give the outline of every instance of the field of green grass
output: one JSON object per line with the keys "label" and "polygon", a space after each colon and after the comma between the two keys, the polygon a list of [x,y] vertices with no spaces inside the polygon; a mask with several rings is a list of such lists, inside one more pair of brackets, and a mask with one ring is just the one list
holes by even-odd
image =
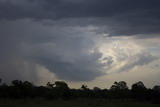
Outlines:
{"label": "field of green grass", "polygon": [[139,102],[127,101],[129,102],[123,101],[124,102],[118,101],[113,101],[97,100],[70,100],[66,101],[62,100],[49,100],[51,101],[43,100],[37,100],[25,99],[21,100],[11,99],[0,99],[0,107],[160,107],[160,104],[155,104],[148,102]]}

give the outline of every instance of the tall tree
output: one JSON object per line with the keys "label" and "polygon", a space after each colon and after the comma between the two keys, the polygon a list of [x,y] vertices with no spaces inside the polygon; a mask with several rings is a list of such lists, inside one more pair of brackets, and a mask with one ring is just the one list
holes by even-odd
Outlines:
{"label": "tall tree", "polygon": [[70,95],[70,90],[68,86],[68,84],[63,81],[56,81],[55,84],[55,88],[56,92],[59,97],[60,98],[65,99],[69,99]]}
{"label": "tall tree", "polygon": [[9,93],[11,97],[16,98],[22,98],[23,96],[23,82],[20,80],[13,80],[12,83],[13,86],[10,87],[10,89]]}
{"label": "tall tree", "polygon": [[115,81],[113,85],[112,85],[110,89],[113,90],[123,90],[128,89],[127,83],[124,81],[117,82]]}
{"label": "tall tree", "polygon": [[22,87],[23,83],[21,80],[20,80],[13,80],[12,83],[13,86],[21,88],[19,87]]}
{"label": "tall tree", "polygon": [[88,86],[84,84],[82,84],[81,89],[82,90],[88,90]]}
{"label": "tall tree", "polygon": [[55,83],[55,87],[58,88],[69,89],[68,84],[63,81],[56,81]]}
{"label": "tall tree", "polygon": [[153,95],[152,93],[154,99],[159,100],[160,100],[160,86],[159,85],[155,85],[157,86],[154,86],[152,90],[153,91]]}
{"label": "tall tree", "polygon": [[34,93],[35,93],[34,90],[34,85],[30,82],[26,81],[24,82],[23,83],[23,90],[22,88],[23,92],[23,96],[26,97],[33,97]]}
{"label": "tall tree", "polygon": [[53,89],[55,84],[51,84],[49,81],[46,85],[47,88]]}
{"label": "tall tree", "polygon": [[133,98],[137,99],[141,100],[139,99],[143,100],[147,97],[146,96],[147,89],[143,83],[144,82],[139,81],[133,84],[131,89],[132,95]]}
{"label": "tall tree", "polygon": [[126,98],[126,100],[129,96],[129,90],[126,82],[124,81],[116,82],[116,80],[112,86],[111,85],[110,92],[110,98],[115,98],[122,99]]}

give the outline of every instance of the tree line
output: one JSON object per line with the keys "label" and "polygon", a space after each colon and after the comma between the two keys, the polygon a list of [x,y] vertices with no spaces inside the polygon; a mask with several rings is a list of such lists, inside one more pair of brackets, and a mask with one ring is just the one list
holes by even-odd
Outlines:
{"label": "tree line", "polygon": [[70,100],[68,99],[85,98],[99,99],[116,100],[143,100],[141,101],[150,100],[159,101],[160,99],[160,86],[158,85],[154,86],[152,89],[148,88],[146,88],[144,84],[140,81],[135,83],[131,86],[131,89],[129,89],[126,82],[125,81],[115,82],[114,83],[110,88],[111,89],[100,89],[99,87],[95,87],[92,89],[90,89],[87,87],[88,86],[83,84],[80,89],[71,89],[69,88],[67,83],[63,81],[55,81],[55,83],[51,83],[49,82],[45,85],[47,86],[36,86],[32,83],[28,81],[14,80],[12,81],[11,85],[8,85],[4,83],[2,85],[2,81],[0,78],[0,98],[14,98],[21,99],[30,98],[34,99],[35,98],[39,98],[49,100],[55,99],[55,100],[59,99]]}

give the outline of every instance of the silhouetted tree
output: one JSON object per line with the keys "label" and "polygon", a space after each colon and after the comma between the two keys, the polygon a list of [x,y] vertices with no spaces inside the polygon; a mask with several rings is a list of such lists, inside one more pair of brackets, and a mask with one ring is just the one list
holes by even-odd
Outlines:
{"label": "silhouetted tree", "polygon": [[8,93],[9,86],[7,84],[3,83],[0,87],[0,97],[1,97],[5,98],[9,96],[9,91]]}
{"label": "silhouetted tree", "polygon": [[112,85],[110,89],[113,90],[123,90],[128,89],[127,83],[124,81],[117,82],[115,81],[113,85]]}
{"label": "silhouetted tree", "polygon": [[152,90],[153,90],[153,94],[151,95],[153,95],[153,99],[160,100],[160,86],[159,85],[155,85],[157,86],[154,86]]}
{"label": "silhouetted tree", "polygon": [[94,98],[102,98],[102,93],[100,92],[102,92],[100,88],[99,87],[95,87],[93,88]]}
{"label": "silhouetted tree", "polygon": [[124,81],[116,82],[116,80],[112,86],[111,85],[110,92],[110,98],[115,99],[115,98],[118,99],[128,99],[129,97],[129,90],[126,82]]}
{"label": "silhouetted tree", "polygon": [[23,82],[23,87],[22,85],[23,89],[22,88],[23,91],[23,97],[34,97],[34,93],[35,95],[34,90],[34,85],[30,82],[27,81]]}
{"label": "silhouetted tree", "polygon": [[82,90],[88,90],[87,86],[88,88],[88,86],[84,84],[82,84],[81,89]]}
{"label": "silhouetted tree", "polygon": [[86,98],[93,98],[94,97],[93,93],[94,95],[94,92],[88,88],[88,86],[84,84],[82,84],[81,89],[80,93],[81,91],[81,97]]}
{"label": "silhouetted tree", "polygon": [[57,81],[55,82],[55,86],[56,88],[65,89],[69,89],[68,85],[66,85],[68,84],[63,81]]}
{"label": "silhouetted tree", "polygon": [[14,87],[18,87],[21,88],[23,84],[24,83],[20,80],[14,80],[13,79],[12,84]]}
{"label": "silhouetted tree", "polygon": [[59,96],[58,97],[58,92],[55,88],[54,86],[56,85],[49,82],[47,82],[46,86],[47,90],[46,88],[45,98],[49,100],[58,98]]}
{"label": "silhouetted tree", "polygon": [[51,84],[49,81],[46,85],[47,88],[53,89],[55,84]]}
{"label": "silhouetted tree", "polygon": [[153,87],[153,90],[159,93],[160,93],[160,86],[158,85],[157,85]]}
{"label": "silhouetted tree", "polygon": [[46,94],[49,90],[49,89],[43,86],[37,86],[39,87],[34,87],[35,93],[35,97],[42,98],[42,99],[44,98],[48,99],[46,97],[47,95]]}
{"label": "silhouetted tree", "polygon": [[109,99],[110,101],[111,97],[110,98],[111,94],[110,90],[106,89],[102,89],[104,90],[101,90],[100,94],[102,95],[100,95],[102,98]]}
{"label": "silhouetted tree", "polygon": [[12,83],[13,86],[10,86],[9,91],[9,95],[14,98],[22,98],[23,94],[23,89],[22,91],[23,87],[23,82],[20,80],[13,80]]}
{"label": "silhouetted tree", "polygon": [[[153,89],[148,89],[144,86],[143,82],[140,81],[133,84],[131,90],[129,90],[126,82],[125,81],[115,82],[114,83],[109,90],[105,89],[103,89],[103,90],[97,87],[92,88],[94,89],[90,89],[87,87],[88,86],[83,84],[80,89],[71,89],[69,88],[67,83],[63,81],[57,81],[54,83],[53,84],[49,82],[46,85],[46,87],[42,86],[36,86],[34,85],[30,82],[26,81],[22,82],[21,80],[13,80],[12,83],[13,84],[9,86],[4,83],[5,84],[0,85],[0,98],[38,98],[50,100],[53,99],[63,99],[67,100],[73,98],[73,99],[78,98],[97,98],[110,99],[108,100],[114,99],[112,100],[119,99],[117,100],[122,99],[122,100],[130,98],[138,100],[142,100],[157,101],[159,102],[160,98],[160,86],[157,85],[152,88]],[[1,83],[1,79],[0,81]]]}
{"label": "silhouetted tree", "polygon": [[66,99],[66,100],[70,98],[70,90],[68,86],[68,84],[63,81],[56,81],[55,84],[55,92],[58,94],[59,98]]}
{"label": "silhouetted tree", "polygon": [[133,84],[131,90],[133,98],[141,100],[144,100],[146,97],[147,88],[144,86],[143,82],[139,81],[140,82],[135,82],[137,83]]}
{"label": "silhouetted tree", "polygon": [[94,87],[93,90],[95,91],[99,91],[102,90],[98,87]]}

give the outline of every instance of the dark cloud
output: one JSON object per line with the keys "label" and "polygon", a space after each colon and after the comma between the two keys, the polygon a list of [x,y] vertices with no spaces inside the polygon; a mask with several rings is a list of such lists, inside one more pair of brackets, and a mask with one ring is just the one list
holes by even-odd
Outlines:
{"label": "dark cloud", "polygon": [[[28,0],[24,1],[14,0],[4,0],[0,1],[0,19],[12,20],[17,19],[23,19],[28,18],[36,20],[43,20],[48,19],[55,20],[59,20],[71,18],[71,19],[78,18],[81,23],[81,18],[90,18],[95,21],[91,21],[83,20],[86,26],[90,25],[99,26],[99,32],[104,33],[108,33],[110,37],[111,36],[129,35],[148,34],[159,34],[160,22],[160,6],[159,8],[160,1],[158,0],[131,0],[133,1],[125,0],[80,0],[82,1],[74,0]],[[101,22],[101,18],[103,18],[103,22]],[[101,29],[102,27],[106,29],[102,30]]]}
{"label": "dark cloud", "polygon": [[160,1],[156,0],[151,1],[149,0],[140,0],[142,1],[136,0],[132,1],[124,0],[84,0],[80,1],[66,0],[26,0],[29,2],[24,1],[12,0],[7,0],[5,1],[1,1],[1,18],[11,19],[18,18],[33,18],[38,19],[38,18],[42,19],[49,18],[47,19],[52,19],[57,18],[57,19],[61,18],[74,17],[106,17],[113,16],[118,14],[135,13],[141,11],[150,12],[152,13],[147,13],[153,16],[157,17],[160,16],[154,13],[159,11],[159,7]]}
{"label": "dark cloud", "polygon": [[[7,79],[13,79],[17,77],[26,78],[31,78],[19,71],[30,71],[28,75],[34,73],[32,79],[38,79],[36,69],[37,64],[47,69],[51,72],[55,73],[56,76],[61,79],[76,81],[87,81],[95,79],[95,78],[104,74],[103,69],[104,66],[112,66],[115,62],[114,58],[109,56],[105,58],[102,58],[103,54],[97,49],[97,34],[105,34],[109,37],[114,36],[135,36],[140,38],[153,37],[159,37],[160,32],[159,27],[160,29],[160,1],[158,0],[89,0],[0,0],[0,64],[2,65],[0,68],[0,75]],[[156,59],[154,57],[144,54],[139,56],[137,60],[132,62],[122,69],[130,69],[137,65],[142,66],[151,62]],[[100,59],[104,60],[104,63],[101,63]],[[13,74],[9,78],[7,74]],[[28,70],[24,69],[27,65]]]}
{"label": "dark cloud", "polygon": [[104,65],[98,62],[98,59],[101,58],[102,54],[97,52],[95,53],[90,55],[86,55],[80,56],[78,54],[76,59],[71,59],[75,61],[66,60],[64,57],[65,56],[55,56],[55,54],[52,58],[48,56],[38,56],[38,55],[33,58],[35,62],[36,63],[40,64],[46,67],[50,71],[55,73],[59,79],[63,79],[73,81],[89,81],[95,79],[95,77],[101,76],[106,74],[99,70],[104,66]]}
{"label": "dark cloud", "polygon": [[[69,28],[60,26],[61,27],[55,26],[57,27],[51,26],[53,27],[44,26],[43,24],[35,22],[28,20],[20,20],[22,21],[1,22],[0,28],[1,28],[0,32],[1,36],[0,43],[0,50],[1,48],[0,59],[1,57],[0,63],[3,67],[0,68],[0,73],[5,80],[9,80],[19,78],[27,79],[31,78],[24,73],[28,71],[28,74],[33,76],[32,80],[36,79],[38,80],[36,68],[37,64],[47,69],[52,72],[60,79],[76,81],[89,81],[94,79],[99,76],[101,76],[105,74],[102,69],[105,66],[99,60],[103,54],[96,49],[94,41],[94,37],[91,32],[83,29],[73,27]],[[7,76],[6,73],[10,74],[10,77]],[[92,53],[89,51],[94,51]],[[26,69],[26,65],[27,67],[29,69]]]}

